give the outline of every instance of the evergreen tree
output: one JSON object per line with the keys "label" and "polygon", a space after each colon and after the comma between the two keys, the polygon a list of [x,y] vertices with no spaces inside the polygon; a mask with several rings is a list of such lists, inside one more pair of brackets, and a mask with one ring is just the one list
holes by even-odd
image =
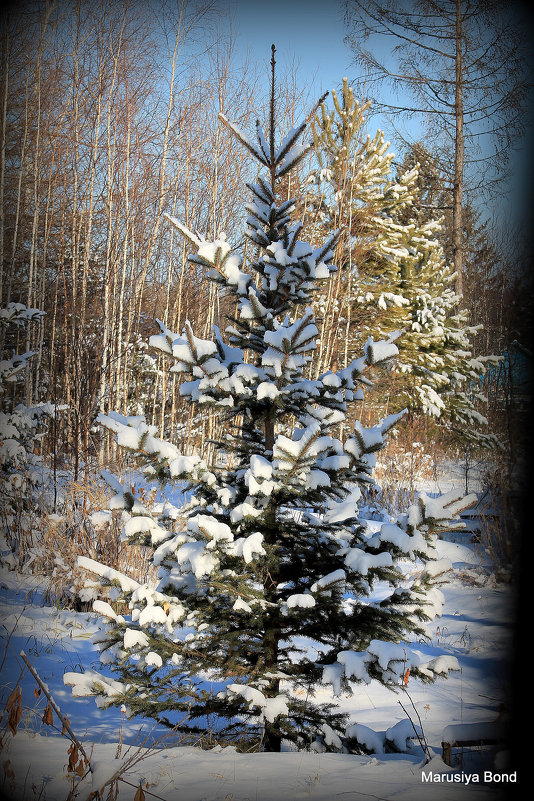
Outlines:
{"label": "evergreen tree", "polygon": [[43,418],[53,413],[53,407],[46,403],[29,406],[17,400],[16,385],[22,382],[30,360],[37,355],[35,351],[17,353],[14,346],[23,330],[30,324],[39,321],[44,314],[41,310],[29,308],[20,303],[10,302],[0,310],[0,323],[4,351],[0,362],[0,560],[10,567],[22,569],[28,566],[35,557],[34,547],[39,543],[35,535],[37,526],[34,511],[37,506],[37,498],[43,491],[43,467],[41,458],[35,451],[36,445],[44,434]]}
{"label": "evergreen tree", "polygon": [[[521,242],[517,232],[509,231],[509,240],[505,243],[501,242],[498,231],[491,220],[484,220],[480,212],[468,201],[464,203],[462,241],[464,278],[462,306],[469,311],[469,321],[479,327],[472,341],[475,353],[503,353],[504,326],[498,322],[502,288],[506,282],[504,261],[511,264],[518,259],[518,252],[511,246],[512,242]],[[440,228],[436,233],[447,260],[450,262],[454,247],[453,238],[452,209],[447,197],[446,179],[440,170],[438,160],[422,142],[417,142],[407,148],[402,157],[400,169],[405,171],[418,165],[418,172],[416,202],[409,208],[408,214],[421,223],[440,217]]]}
{"label": "evergreen tree", "polygon": [[[213,340],[198,339],[188,323],[180,335],[162,325],[150,343],[173,359],[171,370],[190,377],[181,386],[181,395],[202,409],[213,407],[225,416],[227,435],[218,447],[227,457],[224,467],[208,466],[200,455],[183,455],[174,444],[161,440],[141,416],[100,415],[100,422],[116,435],[117,444],[138,454],[146,476],[169,482],[185,481],[192,498],[183,511],[186,517],[184,530],[172,531],[172,514],[163,506],[155,516],[111,476],[106,478],[116,492],[108,507],[125,515],[124,535],[129,541],[150,545],[159,574],[158,585],[143,584],[82,556],[79,565],[101,577],[101,583],[115,585],[120,614],[105,601],[95,601],[95,610],[108,619],[97,639],[102,661],[113,671],[113,678],[92,671],[64,675],[76,694],[94,694],[101,705],[124,705],[130,714],[147,715],[196,737],[212,727],[221,741],[233,738],[277,752],[285,739],[300,748],[338,750],[346,746],[345,717],[333,703],[321,703],[314,695],[320,686],[333,685],[335,694],[372,679],[397,687],[407,673],[427,679],[458,666],[455,660],[434,659],[411,649],[402,638],[424,635],[424,623],[439,611],[442,597],[432,580],[437,571],[429,567],[409,587],[397,564],[405,556],[430,560],[435,556],[432,531],[469,501],[454,493],[435,500],[424,496],[405,514],[373,534],[359,516],[358,503],[362,486],[369,483],[376,455],[402,411],[367,429],[357,422],[344,443],[331,434],[367,379],[368,368],[397,356],[396,334],[380,341],[366,340],[362,355],[344,368],[309,379],[306,374],[316,347],[317,330],[310,304],[318,285],[336,273],[332,260],[337,233],[317,248],[297,239],[302,225],[290,221],[293,201],[277,201],[278,184],[311,147],[297,143],[308,121],[291,130],[276,147],[273,46],[271,106],[267,137],[258,123],[256,143],[225,118],[221,117],[266,172],[251,188],[247,234],[256,256],[247,268],[222,235],[210,242],[169,218],[195,248],[191,261],[209,268],[211,277],[235,299],[236,311],[225,340],[215,327]],[[377,581],[389,589],[378,602],[369,597]]]}
{"label": "evergreen tree", "polygon": [[[315,229],[323,233],[343,225],[345,232],[338,246],[337,259],[346,269],[345,284],[337,312],[342,321],[337,335],[345,340],[345,348],[359,349],[369,334],[380,338],[396,328],[405,332],[399,343],[399,356],[393,369],[404,378],[394,386],[393,408],[407,408],[430,415],[451,427],[459,438],[472,444],[495,444],[495,437],[484,430],[487,421],[477,408],[485,399],[479,389],[488,364],[496,358],[474,356],[473,339],[481,326],[469,324],[469,313],[454,290],[454,274],[440,242],[441,224],[431,214],[421,212],[419,164],[415,164],[395,176],[392,154],[381,130],[372,139],[365,131],[365,112],[369,104],[360,105],[345,78],[341,98],[333,92],[334,109],[330,110],[323,103],[314,123],[315,146],[320,166],[308,179],[310,198],[307,203],[315,212]],[[339,350],[344,346],[339,341],[335,348]]]}

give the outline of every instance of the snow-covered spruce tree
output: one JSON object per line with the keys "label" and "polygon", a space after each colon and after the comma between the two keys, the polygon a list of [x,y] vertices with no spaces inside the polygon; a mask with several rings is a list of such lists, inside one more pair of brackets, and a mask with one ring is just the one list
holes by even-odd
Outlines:
{"label": "snow-covered spruce tree", "polygon": [[486,400],[480,388],[488,363],[497,363],[494,356],[474,356],[473,342],[481,325],[469,325],[469,313],[454,289],[455,276],[439,240],[441,221],[429,216],[419,219],[419,166],[415,165],[395,175],[393,165],[394,155],[380,130],[372,137],[365,132],[367,104],[359,104],[348,81],[344,78],[341,98],[334,91],[332,110],[323,103],[313,122],[315,150],[320,166],[309,175],[306,207],[312,210],[309,223],[320,237],[341,226],[344,230],[334,257],[345,269],[340,275],[343,283],[336,293],[324,293],[318,306],[331,337],[330,352],[357,352],[370,334],[379,339],[392,330],[401,329],[405,332],[399,343],[399,356],[393,366],[397,381],[388,407],[393,410],[404,408],[433,417],[451,429],[457,438],[471,445],[495,445],[496,439],[487,429],[487,421],[479,410]]}
{"label": "snow-covered spruce tree", "polygon": [[[43,311],[27,307],[20,303],[10,302],[0,310],[0,325],[3,329],[4,352],[0,361],[0,559],[14,569],[28,568],[35,556],[40,537],[34,535],[37,524],[34,512],[43,490],[43,464],[40,456],[34,452],[37,442],[44,436],[43,418],[53,413],[53,407],[46,403],[30,406],[17,401],[16,393],[10,390],[24,378],[26,368],[30,360],[36,356],[36,351],[16,353],[11,339],[17,340],[21,330],[41,319]],[[16,333],[14,337],[9,336],[8,331]]]}
{"label": "snow-covered spruce tree", "polygon": [[[209,467],[199,455],[184,455],[172,444],[158,438],[141,416],[100,415],[100,423],[115,433],[118,445],[138,454],[146,475],[169,483],[186,480],[192,499],[182,511],[187,520],[182,530],[172,531],[172,510],[163,506],[160,515],[151,515],[129,489],[107,476],[115,492],[108,508],[124,514],[124,538],[153,546],[153,563],[159,567],[159,584],[151,587],[81,556],[78,564],[100,577],[102,584],[115,584],[118,609],[100,600],[93,607],[108,620],[97,637],[102,662],[113,672],[113,679],[92,671],[64,675],[76,694],[94,694],[101,705],[124,705],[130,714],[150,716],[196,738],[211,730],[220,741],[260,742],[265,750],[278,751],[285,740],[300,748],[338,750],[345,747],[345,718],[333,703],[322,703],[315,693],[330,684],[336,693],[373,678],[395,687],[407,673],[427,679],[458,666],[455,660],[432,659],[410,648],[403,638],[424,635],[424,622],[439,611],[442,598],[429,568],[411,587],[398,569],[398,560],[407,556],[429,561],[435,554],[431,529],[466,505],[457,493],[436,500],[424,496],[403,516],[372,533],[358,514],[360,486],[370,481],[376,454],[399,415],[391,416],[368,430],[357,423],[344,443],[332,434],[366,379],[367,368],[396,356],[395,335],[382,341],[367,340],[363,355],[342,369],[311,379],[306,375],[316,347],[317,332],[310,304],[319,282],[328,280],[336,269],[331,262],[335,233],[317,250],[297,238],[301,227],[290,220],[292,202],[277,203],[277,183],[300,159],[309,147],[297,143],[308,122],[290,131],[276,147],[274,103],[272,99],[267,138],[257,125],[257,144],[222,117],[266,172],[252,187],[248,236],[257,256],[247,269],[222,235],[211,243],[170,219],[195,248],[191,261],[209,268],[212,278],[235,297],[236,313],[225,342],[217,328],[211,341],[197,338],[188,323],[180,335],[162,327],[150,342],[173,359],[172,370],[190,377],[181,387],[182,396],[202,408],[213,406],[225,416],[227,433],[219,448],[228,455],[225,468]],[[376,581],[390,590],[375,601],[370,597]]]}

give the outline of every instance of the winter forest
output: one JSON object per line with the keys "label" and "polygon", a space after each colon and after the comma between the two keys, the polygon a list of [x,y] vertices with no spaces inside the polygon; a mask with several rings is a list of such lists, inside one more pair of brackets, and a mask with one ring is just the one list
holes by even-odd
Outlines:
{"label": "winter forest", "polygon": [[[294,4],[303,26],[278,2],[255,12],[255,37],[266,14],[312,58],[302,67],[274,38],[260,51],[240,20],[244,0],[30,0],[2,6],[0,82],[0,763],[0,794],[25,801],[273,801],[354,799],[412,801],[508,798],[528,781],[524,729],[525,664],[520,657],[531,449],[532,317],[531,233],[524,216],[532,130],[532,22],[525,4],[478,0],[376,0]],[[320,31],[327,4],[339,37],[316,49],[305,37]],[[347,53],[346,70],[317,92],[323,70],[336,64],[334,49]]]}

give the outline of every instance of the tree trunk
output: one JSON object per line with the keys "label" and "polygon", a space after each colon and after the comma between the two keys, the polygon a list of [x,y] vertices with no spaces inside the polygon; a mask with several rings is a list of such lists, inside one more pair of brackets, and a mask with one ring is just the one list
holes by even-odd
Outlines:
{"label": "tree trunk", "polygon": [[463,105],[463,64],[462,15],[461,0],[456,0],[456,25],[455,32],[456,44],[455,67],[455,145],[453,195],[453,262],[456,275],[455,283],[456,293],[461,296],[463,292],[463,215],[462,211],[464,158]]}
{"label": "tree trunk", "polygon": [[[266,577],[265,596],[267,601],[273,603],[272,612],[268,612],[265,617],[265,627],[263,635],[263,652],[265,663],[265,668],[273,674],[277,674],[279,667],[279,644],[281,633],[277,617],[279,613],[277,602],[276,591],[279,579],[271,572]],[[264,728],[264,750],[270,752],[281,752],[282,738],[275,724],[266,720]],[[273,677],[265,691],[266,697],[275,698],[280,692],[280,679]],[[271,519],[267,528],[274,532],[276,525],[274,507],[270,514]],[[268,538],[268,531],[266,531],[266,541]]]}
{"label": "tree trunk", "polygon": [[[276,616],[278,612],[276,593],[279,578],[271,570],[265,581],[265,599],[276,605],[271,608],[275,611],[266,613],[265,620],[265,628],[263,636],[263,650],[266,668],[273,673],[278,673],[280,628]],[[267,752],[280,752],[282,739],[275,726],[268,721],[265,721],[264,738],[264,747]],[[272,452],[275,439],[275,409],[273,405],[266,413],[265,420],[265,449]],[[274,506],[266,518],[265,540],[268,544],[270,532],[272,541],[276,539],[273,535],[276,530],[276,514]],[[279,694],[280,684],[280,679],[272,679],[266,691],[267,697],[275,697]]]}
{"label": "tree trunk", "polygon": [[4,196],[6,153],[6,138],[9,78],[9,44],[7,30],[7,15],[4,8],[2,17],[3,29],[4,33],[2,39],[2,74],[1,78],[3,89],[1,120],[0,149],[0,302],[2,302],[3,296],[4,250]]}

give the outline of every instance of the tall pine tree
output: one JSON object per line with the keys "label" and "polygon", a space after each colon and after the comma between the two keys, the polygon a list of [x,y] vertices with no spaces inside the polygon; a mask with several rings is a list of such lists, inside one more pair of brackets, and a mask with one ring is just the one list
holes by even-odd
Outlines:
{"label": "tall pine tree", "polygon": [[[190,261],[208,267],[211,278],[235,299],[236,311],[225,340],[216,328],[211,340],[197,338],[188,323],[180,335],[160,324],[161,332],[150,340],[174,362],[170,369],[189,378],[181,386],[182,396],[202,408],[213,407],[225,416],[227,433],[218,450],[225,467],[208,466],[199,455],[183,455],[174,444],[161,440],[143,418],[102,413],[99,422],[115,433],[119,445],[137,454],[146,475],[166,483],[186,480],[191,500],[182,512],[187,519],[182,530],[173,530],[172,515],[164,505],[157,516],[144,507],[131,488],[125,489],[112,477],[106,477],[116,492],[108,507],[124,514],[124,538],[152,546],[160,583],[145,585],[82,556],[78,564],[116,587],[113,597],[121,604],[122,615],[101,599],[94,607],[107,620],[96,640],[113,677],[91,671],[64,675],[77,694],[94,694],[101,705],[125,705],[130,714],[147,715],[196,737],[212,727],[222,742],[232,738],[278,752],[285,740],[300,748],[338,750],[346,746],[345,717],[334,704],[315,697],[320,686],[333,685],[335,694],[373,678],[395,687],[407,673],[427,679],[456,666],[414,651],[402,638],[424,635],[424,623],[440,610],[441,596],[428,569],[409,587],[397,564],[405,556],[430,560],[435,556],[432,530],[468,502],[455,493],[434,500],[423,495],[407,514],[373,532],[359,516],[358,501],[388,431],[403,413],[393,415],[368,430],[357,422],[344,443],[332,434],[367,380],[367,368],[397,356],[396,334],[380,341],[366,340],[362,355],[344,368],[309,378],[318,333],[311,308],[314,291],[336,272],[332,262],[335,232],[317,249],[298,239],[301,224],[291,222],[292,201],[277,201],[278,184],[311,147],[298,143],[308,121],[289,131],[276,146],[273,47],[270,119],[266,136],[258,122],[256,142],[221,116],[265,172],[251,188],[247,233],[255,256],[246,266],[221,235],[212,243],[169,218],[195,249]],[[390,589],[378,601],[370,597],[376,582]]]}
{"label": "tall pine tree", "polygon": [[360,348],[368,336],[380,337],[397,328],[405,332],[399,343],[399,356],[393,365],[397,378],[389,407],[398,410],[406,406],[412,411],[429,415],[449,427],[464,444],[495,445],[495,437],[487,431],[487,422],[480,409],[485,400],[480,389],[488,363],[496,363],[495,357],[474,355],[473,342],[481,325],[469,323],[469,314],[454,289],[455,275],[440,243],[441,223],[432,215],[421,213],[419,164],[394,173],[394,156],[380,129],[373,138],[365,132],[367,104],[360,104],[345,78],[341,96],[333,92],[333,109],[323,103],[313,123],[315,146],[319,167],[308,177],[307,222],[317,236],[342,226],[344,233],[337,246],[336,259],[346,270],[337,293],[326,296],[323,305],[327,327],[337,332],[337,342],[332,338],[330,350],[351,352]]}

